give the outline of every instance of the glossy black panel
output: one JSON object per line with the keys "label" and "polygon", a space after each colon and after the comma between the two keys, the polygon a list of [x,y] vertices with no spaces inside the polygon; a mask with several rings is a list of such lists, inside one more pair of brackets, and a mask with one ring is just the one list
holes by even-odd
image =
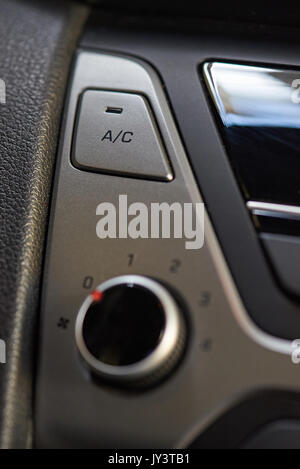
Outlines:
{"label": "glossy black panel", "polygon": [[300,205],[300,75],[300,71],[294,71],[214,62],[205,65],[205,76],[211,94],[222,122],[222,129],[227,152],[246,199],[258,200],[293,205]]}
{"label": "glossy black panel", "polygon": [[300,236],[300,220],[295,220],[286,218],[278,217],[274,217],[260,216],[254,215],[253,218],[256,228],[261,232],[274,233],[290,235],[295,236]]}

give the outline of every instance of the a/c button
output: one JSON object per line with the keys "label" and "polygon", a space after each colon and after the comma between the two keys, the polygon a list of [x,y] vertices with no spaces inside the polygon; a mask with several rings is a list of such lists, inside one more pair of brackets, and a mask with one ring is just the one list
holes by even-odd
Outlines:
{"label": "a/c button", "polygon": [[172,171],[150,105],[143,96],[136,94],[96,90],[88,90],[83,93],[79,106],[74,138],[73,162],[77,167],[88,170],[168,181],[173,179]]}

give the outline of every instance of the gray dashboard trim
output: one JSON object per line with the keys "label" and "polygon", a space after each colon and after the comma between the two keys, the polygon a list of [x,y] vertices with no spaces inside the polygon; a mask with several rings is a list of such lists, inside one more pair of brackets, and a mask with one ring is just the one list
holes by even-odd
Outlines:
{"label": "gray dashboard trim", "polygon": [[[134,240],[113,240],[98,247],[89,208],[95,204],[99,195],[105,200],[115,200],[117,194],[125,190],[130,192],[131,196],[151,200],[154,196],[160,200],[202,201],[158,76],[148,64],[131,57],[81,50],[78,54],[71,86],[56,175],[56,192],[52,210],[45,274],[47,281],[44,288],[42,306],[42,324],[37,389],[37,447],[116,447],[184,447],[232,405],[253,392],[262,389],[279,389],[300,390],[298,369],[291,361],[291,342],[271,336],[258,328],[246,312],[226,263],[207,213],[205,219],[205,246],[196,252],[185,251],[177,239],[148,244]],[[116,275],[128,274],[128,266],[122,263],[123,256],[133,246],[141,252],[134,273],[156,277],[170,284],[183,295],[188,304],[191,333],[186,355],[178,370],[162,385],[135,398],[91,383],[79,364],[73,332],[62,335],[57,328],[57,311],[64,311],[73,321],[87,292],[74,287],[87,267],[96,273],[98,283]],[[149,97],[177,177],[169,184],[121,178],[79,171],[71,165],[70,152],[77,98],[87,86],[143,92]],[[184,259],[182,272],[178,277],[166,270],[166,261],[175,253]],[[213,301],[207,312],[199,308],[198,301],[199,289],[207,287],[213,292]],[[203,354],[198,344],[210,333],[214,338],[214,347],[210,353]],[[66,233],[73,234],[66,241]],[[171,414],[174,425],[169,425]],[[83,246],[82,238],[89,242]]]}
{"label": "gray dashboard trim", "polygon": [[130,30],[122,27],[129,19],[123,17],[120,25],[108,28],[100,28],[111,20],[107,18],[94,17],[81,40],[82,46],[140,57],[152,64],[159,72],[167,92],[186,150],[221,246],[242,299],[246,306],[249,314],[259,327],[272,335],[292,340],[300,335],[300,305],[289,297],[280,289],[266,259],[226,154],[226,150],[210,98],[204,81],[203,64],[210,61],[221,61],[270,67],[279,66],[290,69],[295,69],[299,67],[298,53],[299,41],[293,32],[282,29],[275,32],[268,31],[269,36],[265,35],[265,29],[248,31],[248,35],[243,35],[240,30],[232,28],[216,29],[215,34],[207,28],[191,30],[188,34],[178,34],[171,29],[166,31],[159,27],[155,32],[146,30],[143,33],[143,41],[139,40],[140,31],[133,26]]}

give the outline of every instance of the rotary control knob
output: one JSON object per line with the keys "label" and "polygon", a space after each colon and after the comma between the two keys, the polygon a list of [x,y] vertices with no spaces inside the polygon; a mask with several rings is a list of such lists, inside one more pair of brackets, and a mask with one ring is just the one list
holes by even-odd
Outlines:
{"label": "rotary control knob", "polygon": [[186,323],[180,308],[177,302],[167,288],[158,282],[150,278],[138,275],[126,275],[113,278],[99,285],[93,293],[86,298],[79,311],[76,323],[76,342],[80,353],[85,363],[93,374],[116,384],[137,387],[151,386],[169,374],[178,362],[184,350],[186,334]]}

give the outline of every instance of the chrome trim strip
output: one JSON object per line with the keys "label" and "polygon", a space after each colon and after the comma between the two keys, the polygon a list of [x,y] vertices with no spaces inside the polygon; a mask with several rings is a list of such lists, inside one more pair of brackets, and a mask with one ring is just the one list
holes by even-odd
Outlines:
{"label": "chrome trim strip", "polygon": [[293,219],[300,220],[300,207],[281,204],[270,203],[253,201],[247,201],[247,208],[255,215],[275,217],[281,216],[285,218],[289,218]]}
{"label": "chrome trim strip", "polygon": [[227,125],[226,118],[226,110],[223,103],[222,99],[220,96],[217,84],[215,81],[212,71],[212,70],[214,63],[205,63],[203,67],[204,71],[204,76],[206,84],[210,92],[213,101],[219,113],[220,117],[222,121],[225,126]]}
{"label": "chrome trim strip", "polygon": [[233,281],[228,267],[220,247],[214,235],[213,228],[207,224],[206,232],[207,236],[206,241],[212,254],[219,277],[227,298],[231,307],[232,312],[237,322],[246,335],[256,343],[261,346],[274,352],[289,356],[291,355],[293,349],[292,345],[293,341],[273,336],[259,328],[250,317],[245,308],[240,297],[236,286]]}

